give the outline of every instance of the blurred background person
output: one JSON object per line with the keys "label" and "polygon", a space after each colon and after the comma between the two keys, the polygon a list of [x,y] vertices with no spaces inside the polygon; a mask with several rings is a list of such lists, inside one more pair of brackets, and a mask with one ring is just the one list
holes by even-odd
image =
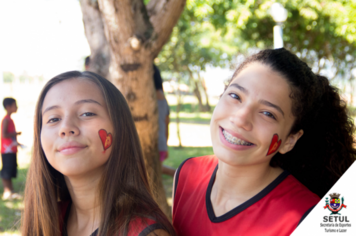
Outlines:
{"label": "blurred background person", "polygon": [[163,92],[163,85],[162,87],[163,81],[160,72],[157,66],[153,65],[154,71],[154,83],[156,91],[158,111],[159,113],[159,130],[158,141],[159,157],[162,164],[162,173],[173,177],[176,169],[163,165],[163,161],[168,158],[168,147],[167,143],[169,134],[169,120],[170,122],[169,116],[170,112],[168,103]]}
{"label": "blurred background person", "polygon": [[12,114],[17,112],[18,107],[15,98],[5,98],[3,101],[3,105],[6,111],[6,114],[1,123],[1,158],[2,162],[1,177],[4,189],[2,200],[18,199],[22,196],[14,192],[12,181],[11,179],[17,177],[17,146],[21,145],[17,141],[17,135],[21,135],[21,132],[16,132],[15,124],[11,118]]}

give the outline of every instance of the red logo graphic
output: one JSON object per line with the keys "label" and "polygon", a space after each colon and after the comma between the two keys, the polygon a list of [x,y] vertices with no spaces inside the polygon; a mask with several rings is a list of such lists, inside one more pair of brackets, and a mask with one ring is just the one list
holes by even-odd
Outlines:
{"label": "red logo graphic", "polygon": [[328,197],[326,197],[326,206],[325,204],[324,209],[327,209],[331,211],[331,215],[336,214],[340,215],[340,213],[338,213],[342,208],[346,208],[346,205],[344,205],[344,197],[341,198],[341,203],[340,200],[340,194],[336,193],[331,193],[333,194],[329,194],[330,198],[330,205],[329,202]]}
{"label": "red logo graphic", "polygon": [[273,153],[278,149],[281,144],[281,140],[278,141],[278,134],[274,134],[270,145],[269,148],[267,155],[267,156]]}
{"label": "red logo graphic", "polygon": [[99,135],[103,145],[104,151],[108,149],[111,145],[112,143],[112,135],[111,133],[107,133],[107,131],[103,129],[102,129],[100,130],[99,131]]}

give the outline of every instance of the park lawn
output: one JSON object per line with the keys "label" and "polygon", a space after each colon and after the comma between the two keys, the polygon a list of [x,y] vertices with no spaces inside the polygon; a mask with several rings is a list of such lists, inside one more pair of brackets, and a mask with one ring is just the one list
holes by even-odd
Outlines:
{"label": "park lawn", "polygon": [[[205,155],[209,155],[213,154],[213,152],[212,147],[181,147],[183,148],[175,147],[169,147],[168,150],[169,155],[167,159],[163,162],[163,164],[171,167],[178,168],[181,163],[188,158],[192,157],[196,157]],[[163,183],[164,186],[166,191],[166,195],[169,205],[171,205],[172,190],[173,178],[169,176],[165,175],[162,175]]]}
{"label": "park lawn", "polygon": [[[2,201],[3,186],[1,182],[0,187],[0,236],[20,235],[19,230],[21,214],[24,208],[23,200]],[[14,191],[20,193],[23,197],[26,180],[27,173],[30,161],[31,151],[30,149],[19,149],[17,156],[18,167],[17,178],[13,179]],[[2,167],[0,161],[0,170]]]}
{"label": "park lawn", "polygon": [[[213,97],[210,98],[210,102],[211,110],[206,112],[200,112],[198,106],[197,101],[195,96],[189,95],[185,95],[182,100],[183,100],[183,104],[180,105],[179,114],[179,118],[180,122],[185,123],[208,124],[210,123],[210,118],[211,120],[212,113],[218,101],[218,99]],[[177,114],[177,100],[175,95],[170,94],[166,94],[166,97],[170,107],[170,118],[171,122],[176,122]]]}
{"label": "park lawn", "polygon": [[[24,208],[24,205],[22,200],[3,201],[1,198],[3,191],[3,186],[1,183],[0,188],[0,195],[1,193],[0,200],[0,235],[19,235],[19,230],[21,214]],[[22,165],[22,163],[17,163],[19,164],[18,175],[16,179],[13,179],[14,190],[22,195],[24,194],[24,190],[26,179],[27,172],[28,168],[28,165]]]}

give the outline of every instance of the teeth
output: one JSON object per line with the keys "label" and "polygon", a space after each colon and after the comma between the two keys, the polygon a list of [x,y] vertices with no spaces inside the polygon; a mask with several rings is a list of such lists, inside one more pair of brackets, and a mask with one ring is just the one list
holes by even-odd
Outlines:
{"label": "teeth", "polygon": [[240,145],[249,146],[253,145],[253,144],[237,138],[233,136],[229,133],[224,130],[222,131],[225,138],[228,142],[236,145]]}

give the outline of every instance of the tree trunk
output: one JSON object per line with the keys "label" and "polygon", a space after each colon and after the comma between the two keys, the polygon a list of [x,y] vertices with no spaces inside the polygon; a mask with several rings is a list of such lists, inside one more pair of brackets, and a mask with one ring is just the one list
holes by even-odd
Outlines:
{"label": "tree trunk", "polygon": [[188,66],[187,68],[187,72],[188,70],[190,80],[193,84],[194,85],[194,89],[193,92],[196,97],[198,101],[198,108],[200,112],[205,110],[203,105],[202,98],[199,87],[199,83],[200,81],[195,80],[193,73],[189,68]]}
{"label": "tree trunk", "polygon": [[355,91],[354,88],[354,83],[355,77],[352,75],[351,75],[349,80],[350,92],[351,90],[350,95],[350,100],[348,105],[349,107],[353,107],[354,100],[353,97],[353,91]]}
{"label": "tree trunk", "polygon": [[104,26],[102,16],[98,4],[97,0],[80,0],[80,3],[83,15],[83,20],[85,31],[86,37],[88,41],[91,52],[90,59],[89,68],[88,70],[96,73],[100,75],[105,78],[108,78],[109,68],[111,58],[110,47],[106,39],[104,32]]}
{"label": "tree trunk", "polygon": [[206,103],[204,107],[204,111],[208,111],[209,112],[211,111],[211,107],[209,101],[208,93],[207,92],[207,88],[205,83],[205,79],[201,77],[199,72],[196,74],[198,74],[198,78],[203,89],[206,100]]}
{"label": "tree trunk", "polygon": [[176,117],[177,131],[177,135],[179,143],[179,148],[183,147],[182,146],[180,132],[180,121],[179,116],[181,105],[181,92],[179,87],[180,83],[180,75],[178,75],[178,77],[177,84],[178,84],[176,92],[177,101],[176,112]]}
{"label": "tree trunk", "polygon": [[167,216],[171,218],[170,208],[168,207],[161,177],[161,164],[158,157],[158,112],[156,94],[153,83],[153,60],[167,41],[185,5],[185,0],[151,0],[146,8],[142,0],[98,0],[99,7],[103,22],[105,31],[105,35],[111,51],[111,59],[108,77],[112,83],[116,85],[125,97],[131,110],[139,135],[144,156],[150,183],[156,200]]}
{"label": "tree trunk", "polygon": [[204,105],[203,107],[202,97],[199,89],[199,85],[198,82],[193,79],[194,89],[193,91],[198,101],[198,105],[199,109],[200,112],[204,111]]}

